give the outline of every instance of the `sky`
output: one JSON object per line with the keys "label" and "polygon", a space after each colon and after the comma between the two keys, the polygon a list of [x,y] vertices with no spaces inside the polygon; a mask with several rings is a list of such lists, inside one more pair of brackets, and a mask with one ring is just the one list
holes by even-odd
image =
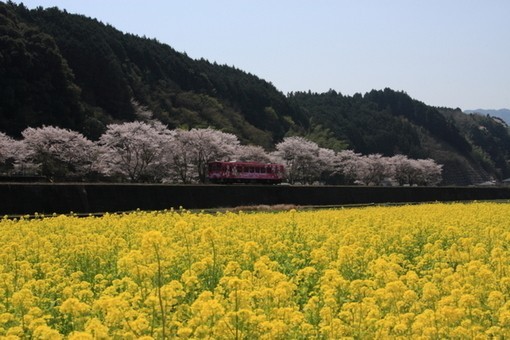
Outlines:
{"label": "sky", "polygon": [[332,89],[345,95],[389,88],[406,92],[413,98],[434,106],[467,109],[489,109],[510,108],[510,0],[274,0],[23,0],[27,7],[58,7],[67,11],[95,18],[124,32],[154,38],[195,59],[203,58],[213,62],[230,65],[269,81],[282,92],[301,91],[324,92]]}

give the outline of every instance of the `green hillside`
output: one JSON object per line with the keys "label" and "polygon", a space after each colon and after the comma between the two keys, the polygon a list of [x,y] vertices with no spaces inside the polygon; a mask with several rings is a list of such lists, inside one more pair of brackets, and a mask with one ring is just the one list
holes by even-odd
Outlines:
{"label": "green hillside", "polygon": [[123,33],[94,19],[68,13],[55,8],[29,10],[22,5],[0,2],[0,130],[16,137],[28,126],[54,125],[80,131],[90,138],[97,139],[109,123],[136,120],[135,107],[146,107],[158,119],[171,128],[211,127],[236,134],[242,142],[261,145],[270,149],[286,135],[303,135],[325,147],[337,150],[347,147],[364,154],[379,153],[388,156],[400,153],[416,158],[431,158],[444,165],[445,184],[473,184],[496,178],[510,178],[510,139],[507,127],[501,121],[478,115],[465,115],[459,109],[435,108],[413,99],[405,93],[388,89],[372,91],[363,95],[345,96],[332,90],[325,93],[298,92],[284,95],[269,82],[236,68],[191,58],[156,40]]}
{"label": "green hillside", "polygon": [[290,94],[289,98],[294,105],[301,107],[312,122],[319,122],[330,129],[336,138],[345,141],[349,147],[362,154],[379,153],[388,156],[400,153],[416,158],[432,158],[445,167],[443,175],[445,184],[468,184],[479,183],[495,178],[505,178],[509,176],[510,138],[507,126],[499,120],[477,115],[465,115],[458,109],[437,108],[428,106],[421,102],[413,99],[405,93],[387,89],[380,91],[374,90],[364,95],[344,96],[334,91],[319,94],[298,92]]}
{"label": "green hillside", "polygon": [[[103,131],[105,124],[115,121],[127,121],[135,119],[132,101],[136,101],[152,110],[156,118],[172,127],[213,127],[238,134],[241,139],[269,147],[292,127],[306,126],[307,122],[298,109],[291,107],[285,96],[269,83],[253,75],[234,68],[210,63],[205,60],[194,60],[155,40],[124,34],[112,27],[81,15],[74,15],[61,11],[56,8],[29,10],[22,6],[0,4],[0,23],[7,36],[1,38],[0,47],[9,57],[15,49],[17,54],[30,56],[25,63],[14,58],[2,63],[2,89],[10,88],[8,93],[10,105],[1,105],[1,116],[17,117],[18,125],[2,119],[0,129],[14,135],[27,125],[54,124],[72,128],[78,128],[92,138],[96,137]],[[59,75],[58,83],[45,87],[49,80],[40,78],[31,68],[41,72],[42,76]],[[40,94],[42,98],[33,98],[27,108],[27,95]],[[56,98],[69,101],[64,103],[55,102]],[[37,57],[42,53],[48,58]],[[44,37],[32,42],[39,36]]]}

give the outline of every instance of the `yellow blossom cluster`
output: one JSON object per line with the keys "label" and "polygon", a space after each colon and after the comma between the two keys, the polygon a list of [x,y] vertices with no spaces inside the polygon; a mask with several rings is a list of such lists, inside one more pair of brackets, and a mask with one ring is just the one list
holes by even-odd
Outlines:
{"label": "yellow blossom cluster", "polygon": [[105,215],[100,217],[57,216],[0,220],[0,339],[161,339],[180,338],[203,339],[336,339],[341,338],[378,339],[477,339],[510,338],[510,203],[499,203],[437,204],[281,212],[193,213],[186,210]]}

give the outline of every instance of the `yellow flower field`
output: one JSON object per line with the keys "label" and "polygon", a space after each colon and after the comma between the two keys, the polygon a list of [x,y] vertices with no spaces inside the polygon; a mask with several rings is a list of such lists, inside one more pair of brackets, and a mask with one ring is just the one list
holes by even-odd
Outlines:
{"label": "yellow flower field", "polygon": [[198,338],[221,339],[321,339],[356,338],[435,339],[510,338],[510,203],[438,204],[269,213],[193,213],[186,211],[144,212],[83,218],[60,216],[13,220],[3,219],[0,223],[0,337],[8,339],[127,339]]}

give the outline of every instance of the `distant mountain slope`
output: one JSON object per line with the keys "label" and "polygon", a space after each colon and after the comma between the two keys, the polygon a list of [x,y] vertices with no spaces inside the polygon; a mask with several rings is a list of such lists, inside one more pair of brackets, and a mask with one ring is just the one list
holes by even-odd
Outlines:
{"label": "distant mountain slope", "polygon": [[497,110],[493,109],[478,109],[474,110],[464,110],[465,113],[477,113],[485,115],[490,115],[490,116],[502,118],[506,123],[510,125],[510,109],[501,109]]}

